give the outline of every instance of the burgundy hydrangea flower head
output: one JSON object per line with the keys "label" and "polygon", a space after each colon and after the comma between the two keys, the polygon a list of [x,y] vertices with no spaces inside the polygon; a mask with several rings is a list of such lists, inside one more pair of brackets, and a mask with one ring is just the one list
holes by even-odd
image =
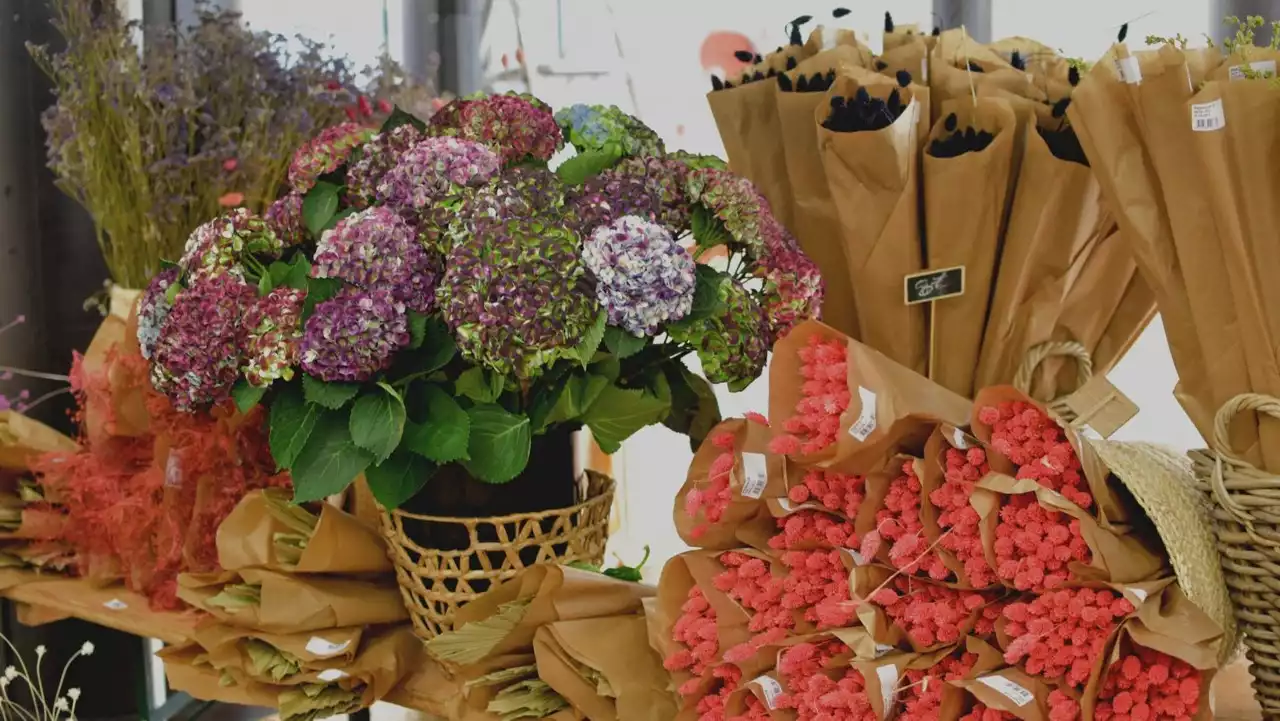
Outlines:
{"label": "burgundy hydrangea flower head", "polygon": [[311,271],[312,277],[341,279],[364,290],[389,290],[394,299],[413,311],[426,312],[431,311],[440,270],[439,258],[428,252],[417,240],[414,229],[392,210],[384,206],[376,206],[353,214],[339,221],[334,228],[324,233],[317,245]]}
{"label": "burgundy hydrangea flower head", "polygon": [[696,283],[694,260],[663,226],[632,216],[625,216],[609,225],[597,228],[584,244],[582,255],[587,268],[596,281],[596,297],[607,312],[609,323],[622,328],[636,336],[653,336],[661,332],[666,324],[684,318],[691,311]]}
{"label": "burgundy hydrangea flower head", "polygon": [[668,332],[674,340],[691,344],[696,348],[705,377],[713,383],[727,383],[732,390],[741,390],[761,374],[765,366],[770,346],[767,322],[759,304],[749,291],[730,278],[725,278],[719,288],[719,297],[724,306],[722,313],[699,323],[669,328]]}
{"label": "burgundy hydrangea flower head", "polygon": [[503,165],[513,165],[531,158],[547,162],[563,145],[563,136],[549,107],[532,97],[509,94],[488,96],[476,99],[454,101],[433,116],[428,129],[429,134],[440,136],[451,136],[482,143],[501,155]]}
{"label": "burgundy hydrangea flower head", "polygon": [[302,212],[303,194],[292,190],[289,194],[273,202],[264,215],[268,226],[286,247],[294,246],[304,243],[308,237]]}
{"label": "burgundy hydrangea flower head", "polygon": [[301,318],[306,291],[283,287],[274,289],[266,295],[256,299],[244,314],[243,325],[247,330],[245,361],[243,372],[249,383],[258,386],[267,386],[277,379],[290,380],[293,376],[293,368],[297,364],[302,333]]}
{"label": "burgundy hydrangea flower head", "polygon": [[371,129],[354,122],[350,122],[327,128],[296,151],[290,166],[288,176],[291,187],[304,194],[312,188],[321,176],[334,171],[347,161],[353,150],[369,140],[375,132]]}
{"label": "burgundy hydrangea flower head", "polygon": [[526,217],[480,223],[474,234],[459,241],[446,258],[446,272],[437,294],[442,317],[453,331],[462,354],[477,364],[526,380],[539,374],[542,369],[575,347],[598,315],[598,306],[586,279],[577,236],[569,229]]}
{"label": "burgundy hydrangea flower head", "polygon": [[596,228],[610,224],[623,216],[634,216],[661,224],[674,235],[680,235],[689,228],[689,210],[681,185],[677,168],[673,164],[657,158],[628,158],[588,180],[571,193],[570,204],[576,217],[576,225],[584,236],[590,235]]}
{"label": "burgundy hydrangea flower head", "polygon": [[685,190],[690,201],[702,204],[717,218],[722,222],[732,239],[731,247],[744,250],[751,259],[759,259],[767,253],[764,225],[773,218],[768,203],[749,179],[726,170],[705,167],[691,170],[687,176]]}
{"label": "burgundy hydrangea flower head", "polygon": [[154,275],[140,299],[137,314],[137,337],[143,358],[148,360],[152,358],[155,346],[165,321],[171,308],[167,295],[170,286],[178,280],[179,272],[178,267],[169,267]]}
{"label": "burgundy hydrangea flower head", "polygon": [[452,215],[449,227],[450,246],[460,238],[473,232],[479,222],[517,218],[538,218],[554,223],[565,216],[566,187],[556,174],[543,167],[517,166],[494,178],[468,195]]}
{"label": "burgundy hydrangea flower head", "polygon": [[456,197],[462,187],[479,187],[499,172],[500,162],[496,154],[479,143],[451,137],[431,137],[421,141],[401,155],[398,163],[383,176],[377,187],[377,199],[380,204],[389,206],[406,217],[414,219],[437,204]]}
{"label": "burgundy hydrangea flower head", "polygon": [[267,221],[254,215],[244,208],[237,208],[198,227],[188,238],[183,255],[179,263],[189,283],[205,277],[232,272],[239,273],[242,260],[247,255],[278,257],[283,248],[280,238],[272,231]]}
{"label": "burgundy hydrangea flower head", "polygon": [[255,299],[255,290],[234,273],[221,273],[201,280],[178,294],[165,320],[154,350],[151,380],[156,390],[169,397],[178,411],[192,411],[227,399],[237,378],[244,352],[246,331],[241,319]]}
{"label": "burgundy hydrangea flower head", "polygon": [[402,155],[424,138],[423,133],[411,124],[405,124],[375,136],[361,147],[354,161],[349,164],[346,176],[346,191],[348,204],[358,208],[365,208],[376,202],[378,186],[385,174],[395,167]]}
{"label": "burgundy hydrangea flower head", "polygon": [[[773,242],[766,241],[766,246],[771,250],[755,264],[754,275],[764,279],[762,301],[772,343],[784,336],[796,325],[808,318],[820,318],[825,289],[824,281],[817,265],[795,243]],[[790,238],[786,230],[775,220],[771,219],[765,224]],[[770,237],[773,231],[766,231],[766,238]]]}
{"label": "burgundy hydrangea flower head", "polygon": [[316,305],[313,315],[306,321],[301,346],[300,356],[302,368],[309,374],[327,382],[355,382],[367,380],[390,366],[395,352],[409,344],[410,338],[406,306],[385,289],[366,291],[353,287],[345,287],[334,297]]}

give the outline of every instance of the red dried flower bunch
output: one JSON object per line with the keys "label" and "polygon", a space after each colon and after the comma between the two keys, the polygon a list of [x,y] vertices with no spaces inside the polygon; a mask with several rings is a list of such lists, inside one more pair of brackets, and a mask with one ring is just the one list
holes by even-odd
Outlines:
{"label": "red dried flower bunch", "polygon": [[964,679],[972,670],[977,660],[976,654],[965,653],[948,657],[926,670],[910,670],[905,673],[907,685],[899,694],[899,710],[896,718],[900,721],[935,721],[939,718],[944,688],[946,682]]}
{"label": "red dried flower bunch", "polygon": [[719,648],[716,620],[716,614],[700,588],[695,585],[688,592],[687,599],[681,608],[681,613],[672,630],[672,639],[680,648],[664,660],[664,667],[669,671],[686,671],[694,675],[678,688],[680,696],[689,696],[697,692],[702,677],[717,659]]}
{"label": "red dried flower bunch", "polygon": [[848,407],[851,397],[847,384],[847,348],[837,340],[825,340],[815,335],[810,338],[807,345],[799,351],[803,379],[801,399],[797,402],[794,415],[785,421],[782,429],[785,433],[774,438],[770,444],[770,450],[781,455],[806,454],[816,453],[835,443],[840,430],[840,417]]}
{"label": "red dried flower bunch", "polygon": [[[935,551],[931,550],[920,515],[922,485],[916,473],[914,461],[907,460],[902,466],[902,474],[891,482],[883,507],[876,514],[876,534],[892,543],[888,554],[891,565],[907,573],[923,573],[936,580],[944,580],[951,576],[950,570]],[[873,539],[865,542],[873,552],[865,555],[869,559],[877,549],[873,534],[866,534]]]}
{"label": "red dried flower bunch", "polygon": [[1098,721],[1190,721],[1198,710],[1202,688],[1202,680],[1200,672],[1184,662],[1160,652],[1136,646],[1133,652],[1125,655],[1110,668],[1099,691],[1094,717]]}
{"label": "red dried flower bunch", "polygon": [[839,472],[814,468],[807,471],[801,484],[791,487],[788,491],[788,499],[795,504],[816,503],[829,510],[850,519],[855,518],[865,495],[865,482],[862,476],[844,474]]}
{"label": "red dried flower bunch", "polygon": [[779,533],[770,538],[768,543],[771,548],[781,551],[792,550],[803,550],[815,548],[842,548],[853,549],[859,547],[859,539],[852,523],[815,510],[806,509],[798,511],[778,520]]}
{"label": "red dried flower bunch", "polygon": [[[714,668],[713,677],[718,680],[717,688],[703,696],[696,705],[696,709],[698,721],[724,721],[727,717],[726,709],[729,697],[738,690],[742,682],[742,670],[730,664],[723,664]],[[748,694],[746,698],[747,709],[746,713],[735,717],[735,721],[766,721],[769,717],[768,710],[754,695]]]}
{"label": "red dried flower bunch", "polygon": [[882,608],[893,623],[904,631],[918,648],[927,648],[935,645],[957,643],[968,633],[986,637],[994,632],[995,621],[999,618],[1002,608],[990,593],[963,591],[898,576],[888,586],[881,588],[871,595],[870,601]]}
{"label": "red dried flower bunch", "polygon": [[848,651],[840,641],[830,640],[817,643],[801,643],[787,649],[780,655],[777,668],[786,690],[778,699],[778,707],[795,710],[797,721],[826,721],[836,719],[843,721],[878,721],[865,690],[865,680],[858,670],[846,667],[841,674],[830,669],[835,658]]}
{"label": "red dried flower bunch", "polygon": [[795,624],[794,614],[781,603],[784,590],[784,578],[773,575],[767,562],[759,558],[735,551],[721,553],[720,560],[725,569],[713,579],[716,588],[727,595],[750,614],[748,629],[754,634],[751,640],[728,650],[725,654],[725,661],[740,662],[750,657],[763,646],[780,641]]}
{"label": "red dried flower bunch", "polygon": [[815,624],[818,630],[848,627],[856,618],[856,607],[851,601],[849,586],[849,573],[840,550],[810,550],[806,551],[788,551],[783,554],[782,561],[789,573],[783,578],[783,594],[781,603],[784,608],[794,611],[802,611],[805,620]]}
{"label": "red dried flower bunch", "polygon": [[980,703],[976,703],[966,714],[960,717],[958,721],[1013,721],[1016,717],[1010,713],[1000,710],[988,708],[985,704]]}
{"label": "red dried flower bunch", "polygon": [[945,470],[943,483],[930,494],[930,502],[940,511],[938,519],[940,528],[947,532],[940,545],[955,556],[963,566],[964,579],[971,587],[982,588],[994,585],[996,576],[986,557],[981,536],[979,515],[969,502],[975,486],[989,471],[986,453],[981,447],[962,450],[951,448],[945,452]]}
{"label": "red dried flower bunch", "polygon": [[713,524],[720,522],[731,501],[731,478],[736,463],[735,442],[734,433],[722,432],[710,437],[710,442],[722,451],[713,461],[709,470],[705,488],[693,488],[685,496],[685,513],[691,518],[696,518],[701,514],[705,522],[695,525],[691,532],[693,539],[701,538]]}
{"label": "red dried flower bunch", "polygon": [[1094,505],[1079,459],[1062,428],[1039,407],[1023,401],[1006,401],[994,406],[983,407],[979,413],[980,420],[992,428],[991,447],[1018,466],[1016,477],[1020,479],[1034,479],[1041,485],[1056,491],[1083,509],[1089,509]]}
{"label": "red dried flower bunch", "polygon": [[1129,601],[1112,591],[1080,588],[1051,591],[1027,601],[1007,604],[1003,613],[1008,622],[1004,630],[1010,640],[1003,657],[1010,664],[1021,663],[1028,673],[1050,679],[1062,679],[1071,687],[1082,689],[1088,681],[1093,664],[1103,653],[1109,636],[1123,619],[1136,610]]}
{"label": "red dried flower bunch", "polygon": [[1068,564],[1073,561],[1088,564],[1092,558],[1092,553],[1080,531],[1080,521],[1060,512],[1047,510],[1037,502],[1033,494],[1025,494],[1010,499],[999,511],[999,521],[996,526],[994,546],[998,576],[1019,590],[1038,592],[1056,589],[1070,579]]}
{"label": "red dried flower bunch", "polygon": [[1079,702],[1070,695],[1059,689],[1054,689],[1049,694],[1047,699],[1050,721],[1076,721],[1080,715],[1080,709]]}

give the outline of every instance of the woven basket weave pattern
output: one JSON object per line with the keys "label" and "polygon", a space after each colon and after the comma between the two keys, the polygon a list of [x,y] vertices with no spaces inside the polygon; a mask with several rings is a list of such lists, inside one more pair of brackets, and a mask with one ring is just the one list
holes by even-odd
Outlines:
{"label": "woven basket weave pattern", "polygon": [[[383,529],[396,570],[397,580],[417,635],[426,641],[452,629],[452,620],[458,609],[494,586],[516,576],[522,568],[539,563],[584,563],[596,565],[603,564],[615,487],[611,478],[588,471],[582,480],[584,501],[571,507],[549,511],[474,518],[450,518],[419,515],[398,510],[382,512]],[[424,547],[413,540],[415,524],[450,524],[464,528],[471,543],[464,550],[441,550]]]}

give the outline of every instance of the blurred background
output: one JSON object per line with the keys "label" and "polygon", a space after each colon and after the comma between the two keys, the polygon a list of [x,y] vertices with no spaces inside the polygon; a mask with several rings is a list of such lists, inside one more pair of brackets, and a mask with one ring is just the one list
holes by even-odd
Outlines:
{"label": "blurred background", "polygon": [[[866,43],[877,51],[886,9],[898,24],[917,23],[922,28],[963,26],[979,41],[1025,35],[1060,49],[1064,55],[1094,60],[1115,38],[1120,25],[1129,22],[1131,42],[1148,36],[1225,37],[1222,16],[1280,17],[1280,2],[1213,0],[1079,0],[1069,3],[1040,0],[916,0],[848,1],[850,13],[834,21],[834,3],[754,0],[220,0],[213,4],[238,11],[249,27],[327,42],[356,68],[375,65],[384,54],[444,92],[462,95],[481,90],[531,92],[554,107],[580,102],[615,104],[657,130],[672,148],[722,155],[723,150],[705,98],[711,73],[723,75],[739,66],[733,52],[746,49],[765,53],[786,41],[784,24],[801,14],[867,34]],[[83,311],[82,300],[100,288],[103,272],[91,226],[81,209],[54,189],[45,162],[39,115],[50,103],[47,82],[30,61],[25,42],[56,42],[44,0],[0,0],[0,319],[26,313],[36,320],[0,349],[0,363],[65,370],[72,348],[84,348],[99,319]],[[654,551],[645,575],[655,582],[663,561],[684,549],[672,528],[670,500],[682,482],[691,455],[686,440],[656,426],[635,436],[614,461],[625,491],[619,500],[612,552],[632,564],[647,544]],[[101,706],[81,718],[177,718],[136,640],[85,626],[19,631],[9,618],[4,630],[27,647],[46,639],[64,639],[71,647],[90,637],[119,661],[93,694]],[[1198,444],[1197,435],[1171,395],[1176,377],[1158,317],[1110,378],[1143,409],[1120,433],[1120,438],[1158,440],[1182,450]],[[198,10],[195,0],[115,0],[143,28],[188,24]],[[766,409],[766,378],[739,394],[721,393],[723,415]],[[396,718],[396,710],[374,710],[374,717]]]}

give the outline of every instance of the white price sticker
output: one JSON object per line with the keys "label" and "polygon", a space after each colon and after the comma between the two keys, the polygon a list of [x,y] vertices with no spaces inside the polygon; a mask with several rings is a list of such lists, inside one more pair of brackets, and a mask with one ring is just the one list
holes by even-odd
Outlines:
{"label": "white price sticker", "polygon": [[1192,130],[1199,132],[1210,132],[1223,129],[1226,125],[1225,116],[1221,99],[1216,99],[1207,103],[1193,104],[1191,110]]}
{"label": "white price sticker", "polygon": [[126,609],[129,606],[124,602],[118,599],[112,599],[102,604],[108,609],[117,611]]}
{"label": "white price sticker", "polygon": [[1262,60],[1264,61],[1251,62],[1230,67],[1228,72],[1230,81],[1236,81],[1245,79],[1250,75],[1256,77],[1274,77],[1276,74],[1276,62],[1273,60]]}
{"label": "white price sticker", "polygon": [[972,447],[964,431],[959,428],[953,428],[952,437],[952,444],[955,449],[966,450]]}
{"label": "white price sticker", "polygon": [[875,657],[879,658],[895,650],[894,646],[878,643],[875,644]]}
{"label": "white price sticker", "polygon": [[860,551],[855,549],[845,548],[844,550],[852,559],[857,566],[863,566],[867,565],[867,561]]}
{"label": "white price sticker", "polygon": [[339,643],[333,642],[318,636],[313,636],[308,641],[305,647],[306,651],[313,656],[324,657],[334,656],[343,652],[348,648],[351,642],[349,638]]}
{"label": "white price sticker", "polygon": [[929,66],[927,57],[921,58],[921,84],[927,84],[929,80]]}
{"label": "white price sticker", "polygon": [[1122,81],[1129,84],[1139,84],[1142,80],[1142,76],[1138,59],[1134,55],[1116,59],[1117,73]]}
{"label": "white price sticker", "polygon": [[1034,700],[1034,695],[1031,691],[1008,679],[1000,676],[986,676],[978,679],[979,682],[998,692],[1020,707],[1028,705]]}
{"label": "white price sticker", "polygon": [[1139,605],[1145,603],[1149,595],[1147,591],[1143,589],[1135,587],[1128,587],[1127,590],[1138,599]]}
{"label": "white price sticker", "polygon": [[763,674],[752,681],[761,688],[764,698],[764,702],[769,710],[773,710],[777,708],[777,699],[782,695],[783,690],[778,681],[771,677]]}
{"label": "white price sticker", "polygon": [[326,669],[317,674],[318,679],[325,682],[331,682],[339,680],[348,676],[346,672],[340,669]]}
{"label": "white price sticker", "polygon": [[876,673],[881,685],[883,708],[883,715],[887,718],[891,716],[896,697],[899,674],[897,666],[893,664],[887,664],[877,668]]}
{"label": "white price sticker", "polygon": [[860,386],[858,391],[861,402],[861,409],[858,417],[849,430],[849,434],[859,441],[864,441],[877,429],[877,398],[875,392]]}
{"label": "white price sticker", "polygon": [[763,495],[767,482],[767,460],[763,454],[755,453],[742,453],[743,473],[741,495],[748,498],[758,499]]}
{"label": "white price sticker", "polygon": [[182,474],[181,463],[177,454],[171,452],[167,459],[165,467],[164,486],[174,488],[180,488],[182,485]]}

